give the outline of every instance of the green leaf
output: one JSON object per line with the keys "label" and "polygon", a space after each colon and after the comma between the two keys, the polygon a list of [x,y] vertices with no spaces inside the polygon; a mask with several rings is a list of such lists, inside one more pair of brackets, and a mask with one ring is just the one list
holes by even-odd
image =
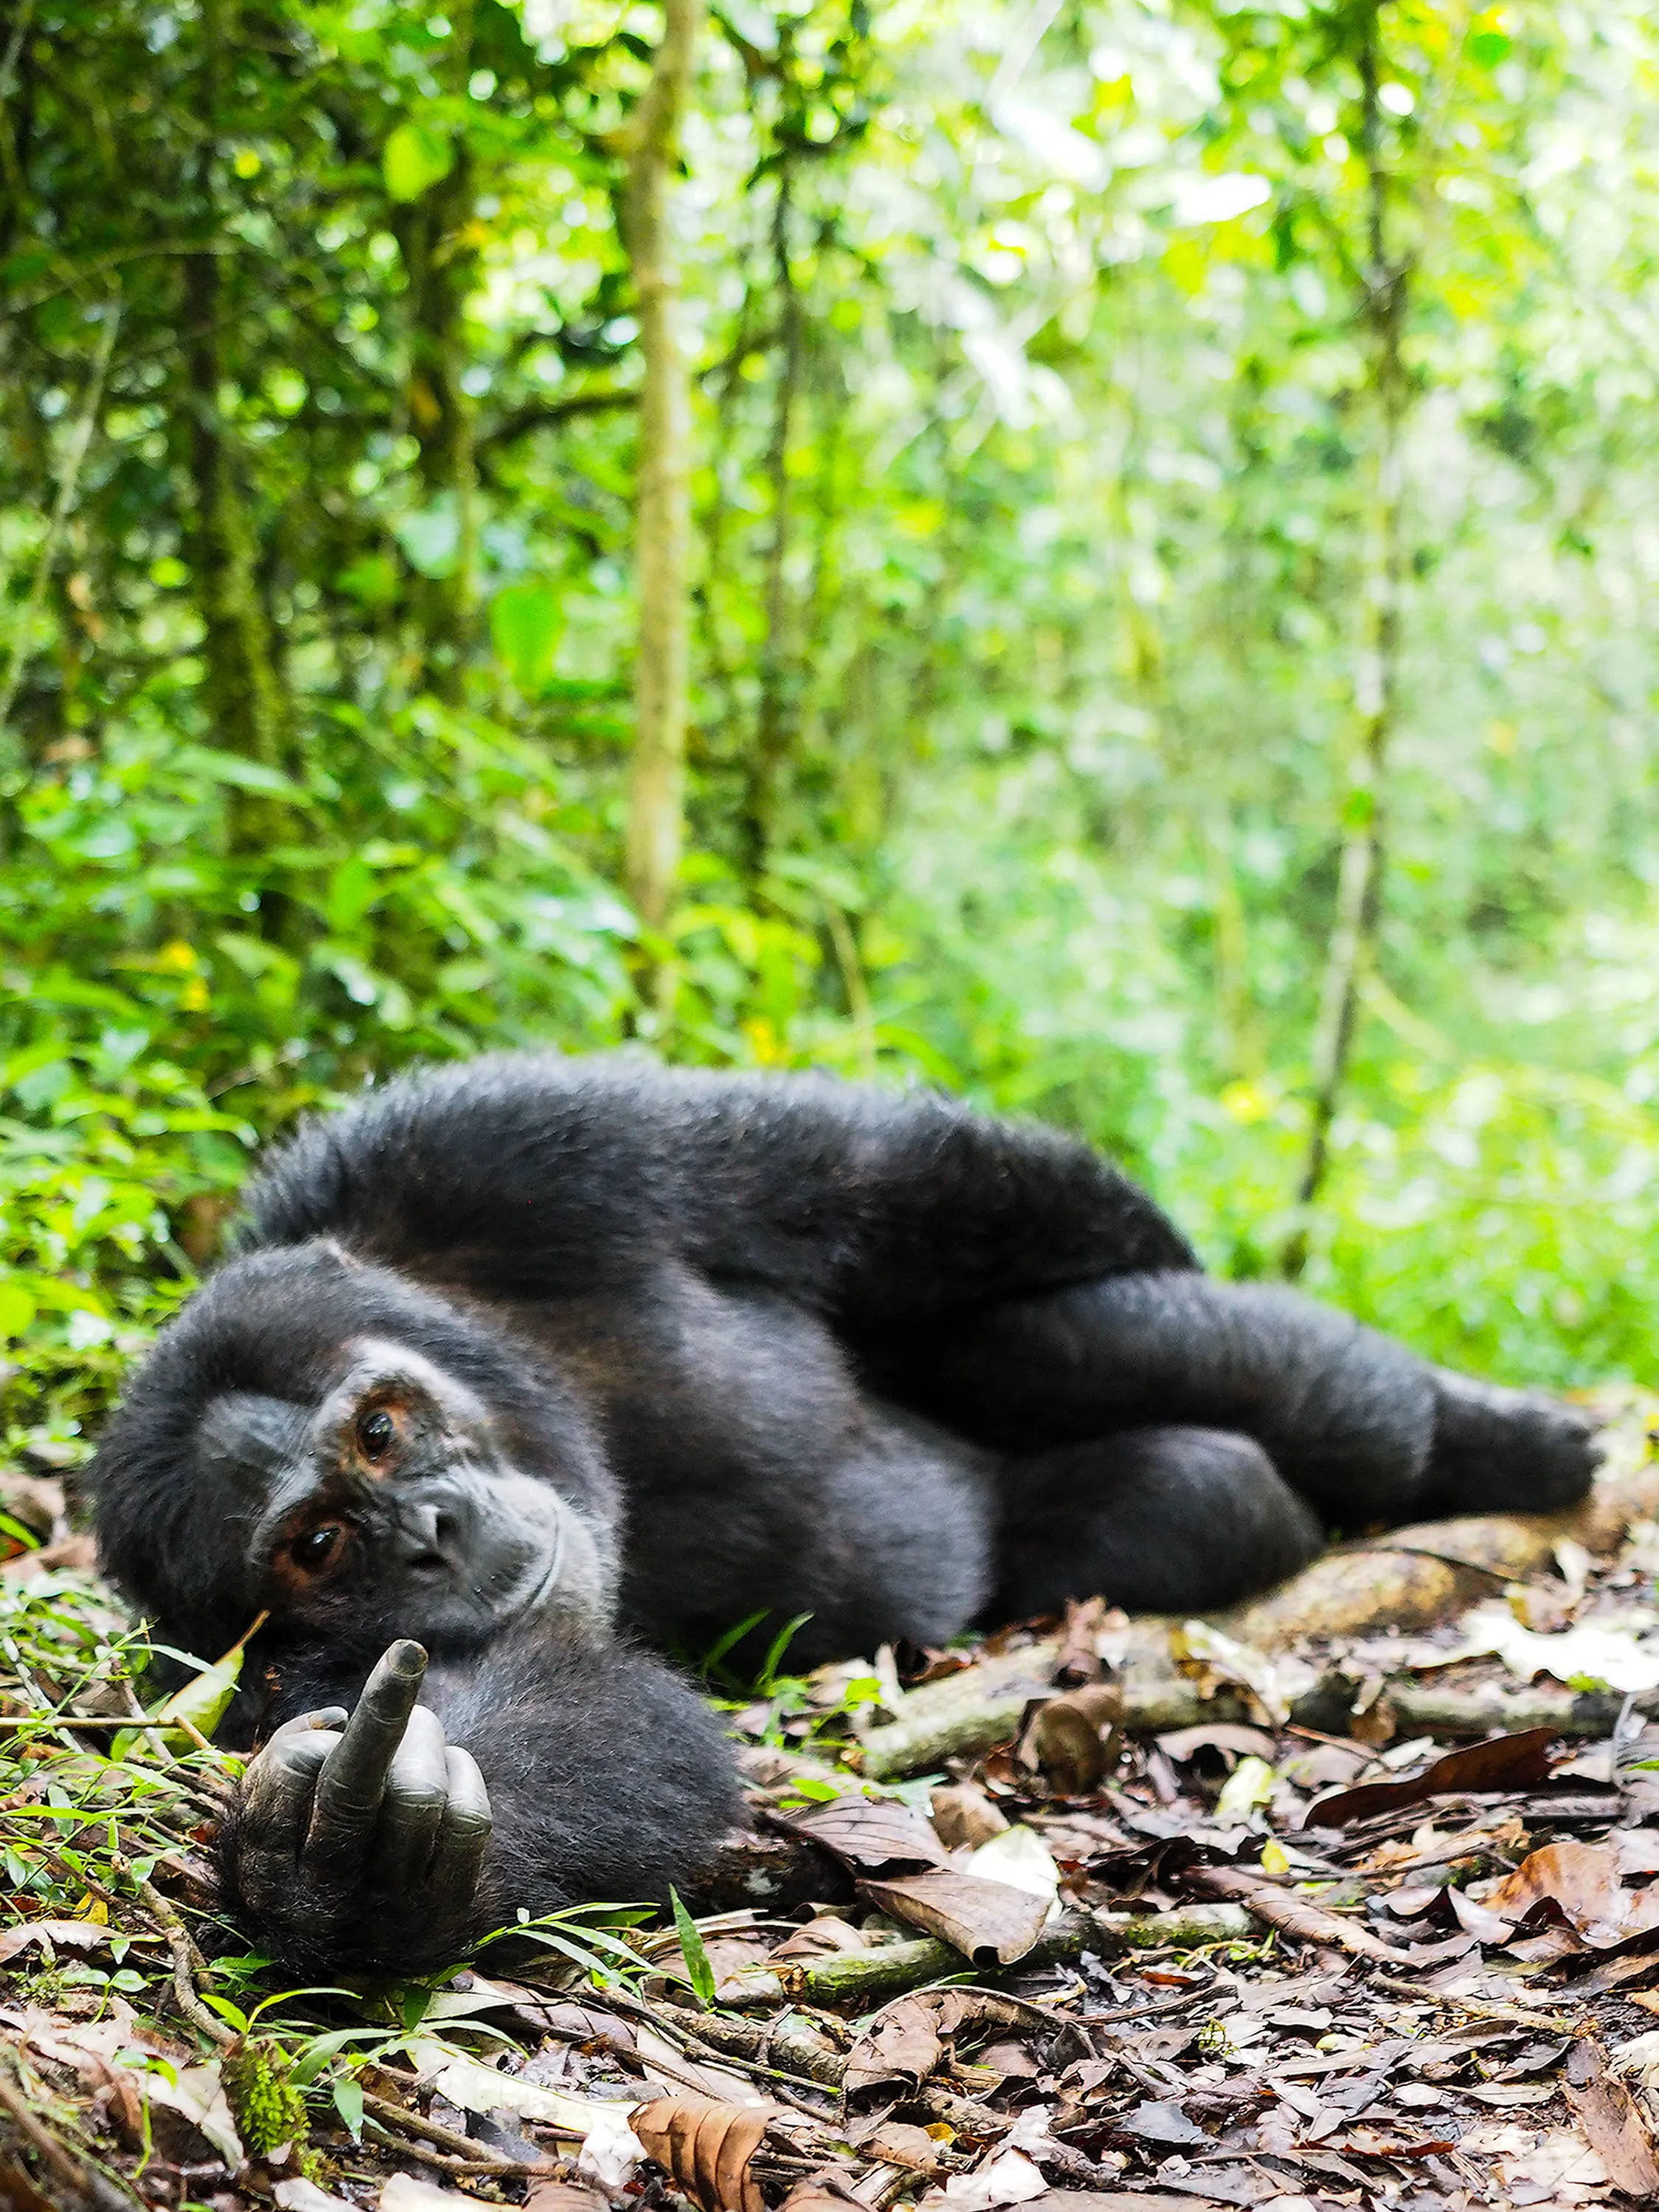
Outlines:
{"label": "green leaf", "polygon": [[310,805],[309,793],[275,768],[221,750],[194,744],[180,746],[171,757],[168,766],[181,775],[286,800],[295,805]]}
{"label": "green leaf", "polygon": [[561,597],[546,585],[526,583],[507,586],[496,594],[490,609],[491,635],[497,653],[518,689],[530,697],[539,694],[553,677],[555,655],[564,623]]}
{"label": "green leaf", "polygon": [[676,1890],[671,1886],[670,1899],[683,1954],[691,1985],[701,2003],[707,2008],[714,2006],[716,1984],[713,1968],[698,1929]]}
{"label": "green leaf", "polygon": [[459,504],[452,495],[441,495],[428,507],[406,514],[393,521],[393,532],[409,562],[421,574],[438,580],[454,574],[460,544],[461,522]]}
{"label": "green leaf", "polygon": [[[161,1729],[160,1746],[173,1755],[182,1756],[197,1747],[198,1737],[210,1741],[235,1694],[251,1630],[217,1662],[199,1672],[154,1710],[150,1726]],[[155,1742],[156,1739],[135,1729],[119,1732],[111,1747],[110,1758],[118,1763],[140,1741]]]}
{"label": "green leaf", "polygon": [[364,2090],[355,2077],[337,2077],[331,2084],[334,2105],[339,2116],[354,2139],[361,2136],[365,2105]]}
{"label": "green leaf", "polygon": [[337,588],[352,597],[366,608],[383,609],[394,604],[398,595],[399,583],[396,565],[383,553],[367,556],[338,572],[333,580]]}
{"label": "green leaf", "polygon": [[20,1336],[33,1320],[36,1310],[36,1302],[33,1297],[18,1283],[9,1281],[0,1282],[0,1339],[10,1340]]}
{"label": "green leaf", "polygon": [[331,933],[343,937],[352,933],[373,902],[380,887],[377,874],[360,856],[355,855],[337,867],[331,879],[326,899],[325,912]]}
{"label": "green leaf", "polygon": [[383,172],[387,190],[392,200],[407,203],[417,198],[447,175],[453,166],[456,150],[449,137],[419,123],[406,121],[392,132],[383,151]]}

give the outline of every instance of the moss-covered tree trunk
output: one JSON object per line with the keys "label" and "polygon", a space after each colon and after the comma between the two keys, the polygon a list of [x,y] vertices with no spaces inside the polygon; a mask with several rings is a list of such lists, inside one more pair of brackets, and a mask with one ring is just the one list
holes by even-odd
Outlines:
{"label": "moss-covered tree trunk", "polygon": [[[477,255],[469,242],[476,214],[475,169],[464,138],[455,137],[449,171],[414,200],[395,208],[392,220],[406,275],[404,413],[418,447],[418,473],[429,505],[453,514],[453,553],[416,580],[412,600],[420,638],[421,677],[426,687],[448,701],[459,697],[473,635],[477,561],[477,467],[473,407],[460,381],[468,360],[463,314],[476,279]],[[443,75],[452,93],[464,89],[471,66],[472,9],[462,0],[450,10],[452,27]]]}
{"label": "moss-covered tree trunk", "polygon": [[773,511],[763,575],[765,628],[760,662],[758,710],[746,784],[744,815],[745,859],[751,882],[762,876],[779,835],[779,816],[794,733],[798,688],[788,579],[791,528],[789,459],[804,349],[805,319],[791,261],[792,168],[787,150],[781,157],[773,219],[774,283],[778,306],[777,372],[765,467]]}
{"label": "moss-covered tree trunk", "polygon": [[[627,822],[627,876],[630,899],[646,931],[659,934],[667,921],[684,838],[685,744],[689,709],[690,389],[680,327],[678,273],[669,222],[668,193],[703,0],[665,0],[664,30],[648,88],[632,121],[623,226],[636,295],[644,364],[636,492],[636,574],[639,611],[635,690],[636,728]],[[668,977],[662,960],[649,953],[643,963],[642,994],[664,1012]]]}
{"label": "moss-covered tree trunk", "polygon": [[[185,258],[182,289],[184,446],[191,498],[186,538],[195,599],[204,629],[204,699],[213,745],[278,772],[288,767],[292,719],[277,670],[270,619],[258,587],[256,539],[240,471],[236,434],[222,405],[230,315],[220,255],[204,252]],[[217,139],[225,60],[237,36],[235,0],[205,0],[200,20],[203,137],[198,159],[197,194],[203,236],[216,228],[216,173],[219,159]],[[253,855],[265,851],[290,828],[289,810],[270,795],[232,787],[228,794],[228,840],[233,853]]]}

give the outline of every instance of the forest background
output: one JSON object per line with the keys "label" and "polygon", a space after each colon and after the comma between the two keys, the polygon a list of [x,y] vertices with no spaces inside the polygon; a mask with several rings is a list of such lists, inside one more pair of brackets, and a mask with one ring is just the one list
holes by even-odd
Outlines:
{"label": "forest background", "polygon": [[295,1117],[408,1061],[536,1042],[579,1050],[631,1039],[684,1060],[921,1079],[1067,1127],[1126,1157],[1227,1272],[1293,1274],[1442,1358],[1516,1380],[1647,1376],[1659,1304],[1659,21],[1642,4],[1217,6],[1185,0],[446,1],[15,0],[0,34],[0,1201],[9,1449],[68,1466],[124,1364],[213,1254],[253,1146]]}

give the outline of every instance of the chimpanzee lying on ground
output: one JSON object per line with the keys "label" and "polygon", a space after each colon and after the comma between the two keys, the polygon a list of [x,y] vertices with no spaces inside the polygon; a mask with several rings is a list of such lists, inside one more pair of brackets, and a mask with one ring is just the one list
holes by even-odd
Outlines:
{"label": "chimpanzee lying on ground", "polygon": [[1030,1615],[1097,1590],[1132,1608],[1209,1608],[1281,1578],[1318,1551],[1325,1528],[1474,1510],[1557,1508],[1583,1492],[1597,1452],[1577,1413],[1435,1370],[1390,1340],[1282,1289],[1213,1282],[1149,1198],[1079,1144],[925,1096],[895,1097],[825,1079],[670,1073],[628,1060],[494,1057],[396,1083],[301,1132],[253,1185],[239,1252],[163,1335],[103,1440],[94,1469],[104,1562],[171,1641],[211,1657],[264,1609],[241,1740],[276,1731],[250,1766],[223,1852],[229,1887],[257,1941],[315,1971],[436,1967],[489,1928],[578,1899],[658,1897],[705,1862],[735,1808],[729,1750],[701,1699],[631,1638],[696,1650],[756,1610],[806,1616],[791,1663],[947,1638],[973,1621]]}

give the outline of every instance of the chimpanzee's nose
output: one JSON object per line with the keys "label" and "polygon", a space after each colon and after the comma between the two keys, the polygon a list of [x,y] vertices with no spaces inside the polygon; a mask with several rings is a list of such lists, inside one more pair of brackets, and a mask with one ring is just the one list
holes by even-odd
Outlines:
{"label": "chimpanzee's nose", "polygon": [[459,1515],[431,1501],[410,1501],[400,1518],[398,1551],[404,1565],[412,1571],[428,1574],[452,1571],[465,1551],[464,1533]]}

